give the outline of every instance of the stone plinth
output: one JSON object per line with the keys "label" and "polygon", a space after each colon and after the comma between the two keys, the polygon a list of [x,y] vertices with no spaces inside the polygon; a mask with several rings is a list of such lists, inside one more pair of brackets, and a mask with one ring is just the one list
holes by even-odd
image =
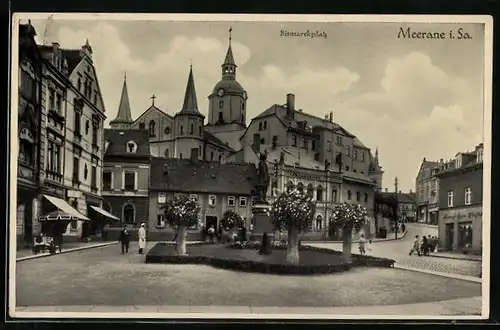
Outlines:
{"label": "stone plinth", "polygon": [[255,204],[252,209],[254,216],[254,223],[253,230],[250,236],[250,240],[261,241],[264,233],[267,233],[268,237],[272,242],[274,234],[274,228],[271,222],[269,211],[270,207],[269,203],[265,202],[261,202]]}

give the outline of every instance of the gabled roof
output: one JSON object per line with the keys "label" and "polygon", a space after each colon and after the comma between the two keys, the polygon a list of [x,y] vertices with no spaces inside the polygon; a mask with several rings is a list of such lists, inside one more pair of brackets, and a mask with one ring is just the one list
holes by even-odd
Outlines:
{"label": "gabled roof", "polygon": [[233,149],[226,143],[221,140],[211,133],[205,130],[203,131],[204,137],[204,139],[214,144],[231,152],[234,152],[234,149]]}
{"label": "gabled roof", "polygon": [[[399,193],[397,194],[398,202],[408,204],[416,204],[416,194],[414,193]],[[380,195],[383,199],[387,200],[388,199],[394,199],[395,197],[395,193],[393,192],[381,192]]]}
{"label": "gabled roof", "polygon": [[146,116],[149,113],[154,111],[159,113],[162,115],[171,119],[173,119],[173,117],[167,113],[163,111],[154,105],[151,105],[148,109],[143,112],[138,118],[134,120],[134,124],[141,121],[142,117]]}
{"label": "gabled roof", "polygon": [[210,162],[201,160],[193,161],[189,159],[163,158],[153,158],[151,162],[151,169],[150,186],[151,190],[176,192],[183,193],[198,193],[240,195],[251,195],[257,180],[257,168],[252,164],[242,164]]}
{"label": "gabled roof", "polygon": [[[118,129],[104,129],[104,139],[109,143],[104,156],[116,156],[139,157],[150,157],[149,140],[149,135],[147,130],[133,129],[126,129],[122,130]],[[137,144],[137,151],[134,153],[127,152],[127,144],[130,140]]]}

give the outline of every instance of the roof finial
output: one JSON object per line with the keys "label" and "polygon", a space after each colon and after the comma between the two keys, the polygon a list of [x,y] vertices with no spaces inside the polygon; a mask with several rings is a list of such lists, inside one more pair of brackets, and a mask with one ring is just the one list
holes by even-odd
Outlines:
{"label": "roof finial", "polygon": [[124,72],[124,81],[126,81],[126,69]]}
{"label": "roof finial", "polygon": [[190,59],[190,69],[192,70],[193,65],[193,61],[191,57]]}
{"label": "roof finial", "polygon": [[156,97],[154,93],[151,97],[152,101],[152,106],[156,105],[155,104],[155,102],[154,104]]}
{"label": "roof finial", "polygon": [[229,33],[229,45],[231,45],[232,35],[232,26],[230,26]]}

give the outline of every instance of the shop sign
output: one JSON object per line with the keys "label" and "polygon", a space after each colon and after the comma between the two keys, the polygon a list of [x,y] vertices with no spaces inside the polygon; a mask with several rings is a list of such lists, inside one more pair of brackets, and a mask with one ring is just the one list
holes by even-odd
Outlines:
{"label": "shop sign", "polygon": [[446,213],[443,216],[443,220],[450,220],[455,221],[455,220],[459,221],[468,220],[474,220],[480,218],[482,218],[482,210],[474,210],[476,211],[471,211],[465,212],[467,211],[461,211]]}

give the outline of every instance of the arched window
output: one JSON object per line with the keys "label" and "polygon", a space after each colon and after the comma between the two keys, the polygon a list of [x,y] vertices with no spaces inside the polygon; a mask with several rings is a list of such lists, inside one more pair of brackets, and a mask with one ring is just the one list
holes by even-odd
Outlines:
{"label": "arched window", "polygon": [[321,215],[317,215],[315,221],[315,229],[319,231],[320,230],[322,229],[323,219]]}
{"label": "arched window", "polygon": [[352,196],[352,194],[350,190],[348,190],[347,193],[347,199],[350,200],[351,200]]}
{"label": "arched window", "polygon": [[321,185],[317,187],[316,196],[316,200],[318,201],[322,201],[323,199],[323,188]]}
{"label": "arched window", "polygon": [[169,149],[166,149],[165,152],[165,157],[168,158],[169,158]]}
{"label": "arched window", "polygon": [[259,124],[259,131],[262,130],[263,126],[261,125],[263,125],[261,121]]}
{"label": "arched window", "polygon": [[369,199],[368,194],[368,193],[365,192],[364,197],[365,203],[368,203],[368,197]]}
{"label": "arched window", "polygon": [[307,187],[307,196],[311,198],[315,197],[314,196],[314,188],[312,184],[309,184]]}
{"label": "arched window", "polygon": [[155,135],[155,121],[153,120],[152,119],[149,123],[149,135],[150,137],[154,137]]}
{"label": "arched window", "polygon": [[297,190],[301,193],[305,192],[304,191],[304,187],[302,183],[300,181],[297,185]]}
{"label": "arched window", "polygon": [[241,110],[245,110],[245,103],[242,103],[241,108]]}
{"label": "arched window", "polygon": [[222,155],[219,154],[218,158],[219,160],[220,163],[222,159]]}
{"label": "arched window", "polygon": [[286,185],[287,192],[289,192],[294,189],[294,185],[293,182],[289,181]]}
{"label": "arched window", "polygon": [[267,129],[267,121],[264,121],[263,128],[264,130]]}
{"label": "arched window", "polygon": [[358,201],[359,203],[360,199],[360,193],[358,190],[356,193],[356,201]]}
{"label": "arched window", "polygon": [[144,122],[140,122],[139,125],[139,129],[143,130],[144,128],[145,130],[145,123]]}
{"label": "arched window", "polygon": [[194,126],[195,125],[191,124],[190,129],[190,134],[193,135],[194,133]]}
{"label": "arched window", "polygon": [[180,129],[180,135],[183,135],[183,127],[181,124]]}
{"label": "arched window", "polygon": [[82,83],[81,78],[78,78],[77,83],[77,87],[79,92],[81,92]]}
{"label": "arched window", "polygon": [[130,204],[128,203],[124,205],[123,210],[123,220],[124,224],[135,224],[135,208],[133,204]]}
{"label": "arched window", "polygon": [[202,136],[202,127],[200,124],[199,129],[199,136]]}
{"label": "arched window", "polygon": [[219,102],[219,107],[221,110],[224,106],[224,102],[225,101],[221,100]]}

